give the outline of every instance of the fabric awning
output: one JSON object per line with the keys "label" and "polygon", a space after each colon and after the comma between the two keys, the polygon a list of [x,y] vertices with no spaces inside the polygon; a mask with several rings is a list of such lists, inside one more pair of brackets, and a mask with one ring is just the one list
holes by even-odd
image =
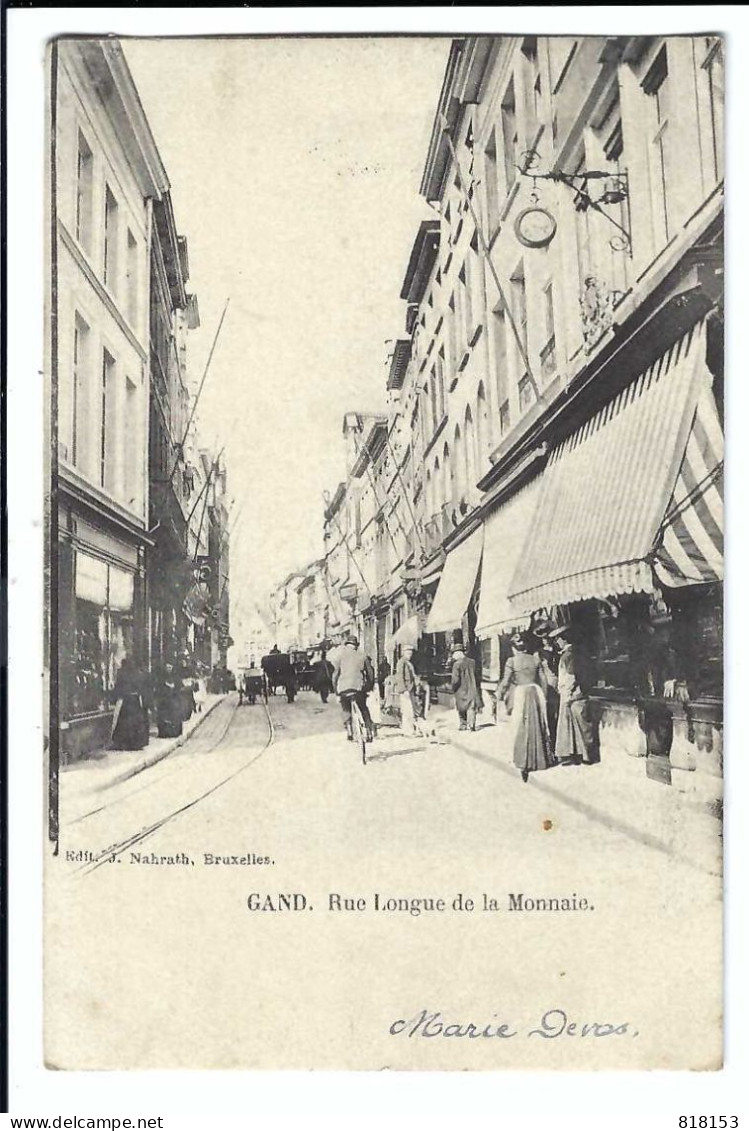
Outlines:
{"label": "fabric awning", "polygon": [[677,483],[661,529],[661,538],[655,552],[655,570],[660,582],[675,587],[723,580],[723,433],[712,391],[706,387],[699,399]]}
{"label": "fabric awning", "polygon": [[396,645],[412,645],[415,647],[418,643],[420,632],[419,620],[418,615],[413,615],[404,622],[392,636],[392,643]]}
{"label": "fabric awning", "polygon": [[527,627],[528,615],[515,612],[509,601],[509,588],[535,511],[543,476],[538,476],[523,487],[500,508],[489,516],[485,524],[482,576],[476,634],[481,639],[498,632]]}
{"label": "fabric awning", "polygon": [[543,478],[538,505],[510,587],[511,606],[518,612],[531,612],[539,608],[633,592],[650,592],[655,588],[652,564],[663,521],[672,500],[699,403],[713,383],[705,362],[705,329],[703,323],[671,347],[662,357],[552,453]]}
{"label": "fabric awning", "polygon": [[433,605],[430,611],[426,628],[427,633],[437,633],[459,628],[470,601],[481,561],[483,545],[483,526],[476,530],[453,550],[448,553]]}

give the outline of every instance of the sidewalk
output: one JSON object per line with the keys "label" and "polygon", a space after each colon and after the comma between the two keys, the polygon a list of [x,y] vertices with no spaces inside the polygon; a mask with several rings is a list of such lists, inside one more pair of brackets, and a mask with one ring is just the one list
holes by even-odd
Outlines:
{"label": "sidewalk", "polygon": [[183,734],[175,738],[151,737],[147,747],[136,751],[108,750],[93,752],[85,758],[61,768],[60,777],[60,792],[64,791],[66,809],[71,800],[100,792],[125,781],[162,760],[184,744],[227,696],[223,694],[208,694],[202,712],[193,714],[183,727]]}
{"label": "sidewalk", "polygon": [[[450,745],[472,759],[495,768],[502,779],[518,781],[520,789],[535,791],[543,797],[551,812],[555,802],[603,823],[623,836],[682,859],[684,863],[717,877],[722,871],[722,822],[706,805],[692,795],[648,778],[645,773],[644,760],[623,754],[604,755],[600,764],[589,766],[559,766],[531,775],[528,784],[521,783],[519,772],[514,765],[509,718],[502,718],[495,724],[479,719],[477,732],[459,732],[456,711],[436,704],[430,708],[427,723],[438,743]],[[382,735],[401,733],[382,727]]]}

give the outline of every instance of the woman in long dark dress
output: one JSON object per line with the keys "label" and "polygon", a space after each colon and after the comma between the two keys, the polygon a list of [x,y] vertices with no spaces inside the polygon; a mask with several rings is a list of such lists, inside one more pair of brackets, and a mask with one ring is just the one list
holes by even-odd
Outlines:
{"label": "woman in long dark dress", "polygon": [[511,639],[513,654],[506,663],[504,674],[498,689],[498,696],[505,700],[511,713],[513,737],[513,759],[524,781],[528,780],[529,773],[550,768],[556,761],[552,750],[547,720],[545,695],[547,684],[544,670],[539,657],[530,653],[529,644],[524,636],[518,634]]}
{"label": "woman in long dark dress", "polygon": [[159,737],[166,737],[170,738],[179,737],[182,733],[183,721],[183,704],[181,682],[172,662],[166,662],[157,681],[155,691],[158,732]]}
{"label": "woman in long dark dress", "polygon": [[149,724],[148,705],[143,675],[126,656],[122,662],[115,682],[114,695],[116,700],[111,739],[111,748],[119,750],[138,750],[144,748],[149,743]]}
{"label": "woman in long dark dress", "polygon": [[556,683],[559,696],[559,716],[555,746],[556,757],[561,765],[592,764],[600,763],[600,754],[598,734],[586,690],[586,678],[582,654],[571,641],[569,628],[564,626],[552,631],[549,635],[556,642],[560,652],[556,678],[550,676],[550,681]]}

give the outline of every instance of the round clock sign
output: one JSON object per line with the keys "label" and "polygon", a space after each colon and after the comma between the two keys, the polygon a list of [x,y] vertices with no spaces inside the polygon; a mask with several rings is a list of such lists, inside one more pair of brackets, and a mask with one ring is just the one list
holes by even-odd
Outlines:
{"label": "round clock sign", "polygon": [[515,221],[514,228],[518,241],[525,246],[531,248],[542,248],[548,246],[556,234],[557,224],[552,214],[545,209],[537,206],[533,206],[525,209],[519,213]]}

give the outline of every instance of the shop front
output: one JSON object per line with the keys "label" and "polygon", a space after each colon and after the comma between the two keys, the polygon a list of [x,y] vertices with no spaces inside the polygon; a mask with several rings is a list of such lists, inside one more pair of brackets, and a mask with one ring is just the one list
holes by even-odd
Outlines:
{"label": "shop front", "polygon": [[114,686],[122,661],[126,656],[142,666],[145,660],[144,591],[144,546],[135,538],[128,542],[122,528],[108,529],[105,521],[84,518],[72,508],[62,506],[59,529],[59,610],[58,625],[60,752],[62,763],[71,762],[108,745],[111,730]]}
{"label": "shop front", "polygon": [[541,483],[533,516],[509,589],[510,604],[517,616],[541,617],[568,624],[589,663],[589,691],[598,708],[602,756],[619,751],[644,758],[648,775],[717,798],[722,768],[722,724],[723,432],[705,354],[705,324],[698,324],[616,397],[551,452]]}

